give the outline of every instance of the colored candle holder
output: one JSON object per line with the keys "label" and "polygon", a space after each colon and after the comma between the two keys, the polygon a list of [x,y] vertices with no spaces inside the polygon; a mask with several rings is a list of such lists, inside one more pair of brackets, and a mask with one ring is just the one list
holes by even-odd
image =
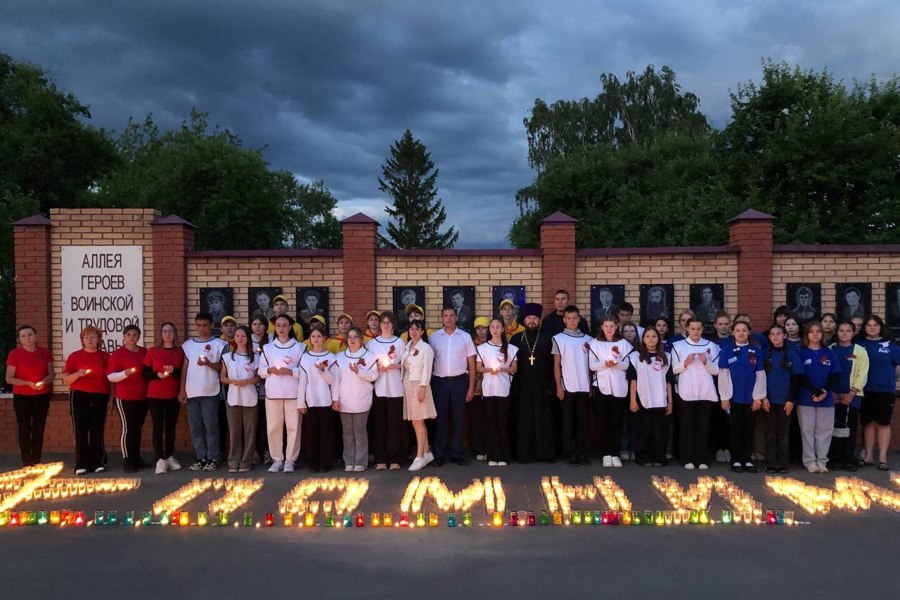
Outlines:
{"label": "colored candle holder", "polygon": [[632,511],[632,525],[641,525],[642,523],[642,513],[639,511]]}
{"label": "colored candle holder", "polygon": [[429,513],[428,520],[428,525],[431,527],[438,527],[440,523],[439,516],[437,513]]}
{"label": "colored candle holder", "polygon": [[767,509],[766,512],[766,523],[772,525],[778,525],[776,513],[774,509]]}
{"label": "colored candle holder", "polygon": [[492,516],[492,525],[495,527],[501,527],[503,524],[503,514],[499,512],[494,512]]}
{"label": "colored candle holder", "polygon": [[470,512],[465,512],[463,515],[462,523],[463,527],[471,527],[472,525],[472,517]]}
{"label": "colored candle holder", "polygon": [[95,511],[94,516],[94,524],[98,526],[105,525],[106,519],[105,512],[101,510],[102,511]]}
{"label": "colored candle holder", "polygon": [[625,511],[620,514],[620,522],[624,525],[633,525],[633,513],[629,511]]}
{"label": "colored candle holder", "polygon": [[550,523],[550,516],[546,510],[543,510],[540,515],[539,522],[541,526],[548,526]]}
{"label": "colored candle holder", "polygon": [[708,511],[705,509],[701,509],[698,516],[699,524],[708,524],[709,522],[709,518]]}
{"label": "colored candle holder", "polygon": [[117,511],[113,510],[111,511],[107,511],[106,516],[106,524],[113,526],[118,525],[118,518]]}
{"label": "colored candle holder", "polygon": [[142,514],[141,524],[144,526],[148,526],[152,524],[152,511],[143,511]]}
{"label": "colored candle holder", "polygon": [[417,527],[425,527],[426,525],[426,518],[424,514],[419,512],[416,516],[415,523]]}
{"label": "colored candle holder", "polygon": [[592,520],[594,525],[599,525],[603,523],[603,517],[601,511],[598,510],[593,512],[593,518]]}
{"label": "colored candle holder", "polygon": [[558,511],[553,511],[552,518],[553,525],[557,526],[558,525],[562,525],[563,523],[563,517],[562,512],[557,510]]}
{"label": "colored candle holder", "polygon": [[409,525],[409,518],[408,513],[401,513],[399,519],[399,526],[402,527],[408,527]]}
{"label": "colored candle holder", "polygon": [[206,526],[208,523],[208,513],[200,511],[197,515],[197,526]]}
{"label": "colored candle holder", "polygon": [[325,516],[325,527],[333,527],[334,525],[334,517],[332,513],[328,512]]}
{"label": "colored candle holder", "polygon": [[245,527],[252,527],[253,525],[253,516],[252,512],[245,512],[243,516],[243,520],[242,520],[244,528]]}
{"label": "colored candle holder", "polygon": [[783,525],[785,524],[785,511],[780,509],[776,511],[776,520],[778,524]]}
{"label": "colored candle holder", "polygon": [[355,526],[359,528],[360,527],[364,527],[365,523],[365,517],[363,513],[357,513],[355,517]]}
{"label": "colored candle holder", "polygon": [[657,526],[661,526],[665,525],[665,516],[663,511],[656,511],[654,521]]}
{"label": "colored candle holder", "polygon": [[447,525],[452,528],[456,527],[456,517],[455,513],[451,512],[448,514],[447,521]]}
{"label": "colored candle holder", "polygon": [[348,513],[343,515],[342,520],[342,526],[348,528],[352,526],[352,519],[351,515]]}
{"label": "colored candle holder", "polygon": [[526,522],[527,526],[535,526],[536,524],[536,516],[534,512],[535,511],[528,511],[526,517]]}
{"label": "colored candle holder", "polygon": [[[60,511],[50,511],[50,525],[59,525],[61,521],[61,515]],[[7,522],[8,520],[8,512],[7,514]]]}
{"label": "colored candle holder", "polygon": [[387,527],[393,527],[393,517],[392,513],[388,512],[383,514],[382,519],[382,526]]}
{"label": "colored candle holder", "polygon": [[574,525],[578,525],[582,524],[582,514],[580,510],[572,511],[571,522]]}
{"label": "colored candle holder", "polygon": [[315,513],[311,512],[306,512],[304,516],[304,526],[309,527],[315,527]]}
{"label": "colored candle holder", "polygon": [[165,510],[160,516],[159,520],[159,524],[164,526],[169,525],[170,521],[169,513]]}
{"label": "colored candle holder", "polygon": [[727,525],[732,524],[732,512],[728,509],[723,509],[721,515],[721,523]]}
{"label": "colored candle holder", "polygon": [[219,526],[228,526],[229,524],[229,519],[228,514],[224,512],[220,512],[217,518],[217,522]]}
{"label": "colored candle holder", "polygon": [[654,521],[654,515],[653,511],[644,511],[642,521],[642,525],[653,525]]}
{"label": "colored candle holder", "polygon": [[693,509],[690,511],[689,522],[691,524],[698,524],[699,522],[699,511]]}
{"label": "colored candle holder", "polygon": [[381,517],[379,513],[375,512],[373,512],[370,516],[370,525],[373,527],[379,527],[381,524]]}
{"label": "colored candle holder", "polygon": [[179,520],[178,522],[180,526],[190,526],[190,513],[187,511],[182,511],[179,516]]}
{"label": "colored candle holder", "polygon": [[519,526],[519,519],[518,512],[516,511],[511,511],[509,515],[509,525],[515,527]]}
{"label": "colored candle holder", "polygon": [[74,521],[73,525],[80,527],[86,525],[86,519],[84,511],[79,511],[75,513]]}
{"label": "colored candle holder", "polygon": [[266,527],[273,527],[274,525],[274,514],[272,513],[266,513],[264,519],[264,523]]}
{"label": "colored candle holder", "polygon": [[133,526],[135,522],[135,511],[126,511],[123,516],[123,525],[129,526]]}
{"label": "colored candle holder", "polygon": [[38,517],[37,521],[38,525],[46,525],[49,521],[48,513],[45,509],[38,512]]}

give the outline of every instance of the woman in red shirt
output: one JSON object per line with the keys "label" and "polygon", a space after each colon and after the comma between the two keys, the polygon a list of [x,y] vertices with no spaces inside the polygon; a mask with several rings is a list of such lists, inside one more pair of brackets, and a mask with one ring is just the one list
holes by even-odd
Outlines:
{"label": "woman in red shirt", "polygon": [[153,425],[153,445],[156,464],[155,473],[160,474],[181,469],[181,465],[174,455],[176,426],[180,409],[178,398],[181,382],[181,368],[185,359],[182,348],[177,343],[177,330],[174,324],[167,322],[162,324],[160,331],[161,345],[149,349],[144,359],[144,374],[149,381],[147,393],[148,403]]}
{"label": "woman in red shirt", "polygon": [[131,473],[148,466],[140,456],[141,432],[147,413],[147,380],[144,375],[144,360],[147,353],[146,349],[137,345],[141,335],[140,327],[132,324],[125,327],[123,331],[123,345],[112,353],[106,371],[107,379],[114,384],[114,393],[115,403],[122,423],[121,446],[123,458],[123,471]]}
{"label": "woman in red shirt", "polygon": [[22,325],[16,330],[20,346],[9,353],[6,364],[6,382],[13,386],[14,410],[17,418],[20,453],[24,466],[31,466],[41,462],[43,439],[49,404],[53,376],[52,357],[48,349],[37,346],[37,332],[31,325]]}
{"label": "woman in red shirt", "polygon": [[102,332],[94,326],[87,326],[80,333],[82,349],[72,353],[67,357],[63,374],[63,382],[70,387],[70,409],[72,417],[75,441],[75,475],[81,475],[91,471],[99,473],[107,469],[107,457],[104,446],[104,430],[110,392],[110,384],[106,377],[106,370],[109,363],[109,355],[100,349],[102,340]]}

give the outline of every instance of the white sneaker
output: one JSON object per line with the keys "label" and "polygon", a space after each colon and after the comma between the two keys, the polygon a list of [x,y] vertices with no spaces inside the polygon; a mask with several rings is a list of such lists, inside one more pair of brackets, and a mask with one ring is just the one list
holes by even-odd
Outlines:
{"label": "white sneaker", "polygon": [[271,466],[269,467],[268,472],[274,473],[282,471],[285,465],[284,461],[280,460],[274,460]]}
{"label": "white sneaker", "polygon": [[695,469],[695,465],[692,463],[688,463],[684,465],[684,468],[687,470],[693,470]]}
{"label": "white sneaker", "polygon": [[715,456],[715,461],[718,462],[727,462],[727,461],[724,450],[720,449],[716,451]]}
{"label": "white sneaker", "polygon": [[356,472],[362,472],[366,471],[366,466],[360,465],[356,465],[358,466],[353,467],[353,471]]}
{"label": "white sneaker", "polygon": [[421,469],[425,466],[424,457],[416,457],[408,469],[410,471],[417,471]]}
{"label": "white sneaker", "polygon": [[617,468],[622,468],[623,464],[618,456],[613,456],[612,458],[611,456],[612,462],[612,467]]}
{"label": "white sneaker", "polygon": [[819,472],[819,468],[817,464],[811,464],[807,466],[807,469],[809,473],[817,473]]}
{"label": "white sneaker", "polygon": [[608,455],[604,456],[603,457],[602,462],[602,466],[605,467],[612,467],[613,465],[612,460],[612,456]]}
{"label": "white sneaker", "polygon": [[825,464],[823,463],[818,465],[818,472],[821,473],[826,473],[829,471]]}
{"label": "white sneaker", "polygon": [[75,475],[83,475],[87,473],[87,470],[83,468],[80,468],[75,470]]}
{"label": "white sneaker", "polygon": [[167,463],[165,459],[160,459],[156,461],[155,474],[165,474],[167,471]]}
{"label": "white sneaker", "polygon": [[354,470],[354,466],[352,465],[346,465],[345,468],[345,472],[353,472]]}
{"label": "white sneaker", "polygon": [[699,470],[708,470],[709,468],[707,464],[703,463],[702,463],[698,466]]}
{"label": "white sneaker", "polygon": [[295,461],[287,460],[284,463],[283,472],[288,473],[293,473],[295,469],[294,462]]}
{"label": "white sneaker", "polygon": [[178,460],[173,456],[171,456],[165,460],[168,469],[172,471],[176,471],[182,469],[182,466]]}
{"label": "white sneaker", "polygon": [[96,473],[102,473],[106,471],[106,467],[104,466],[99,466],[93,471]]}
{"label": "white sneaker", "polygon": [[620,453],[620,459],[623,460],[630,460],[630,453],[627,451],[623,451],[621,452]]}
{"label": "white sneaker", "polygon": [[497,461],[489,461],[488,464],[489,467],[493,467],[498,466],[498,465]]}
{"label": "white sneaker", "polygon": [[723,450],[725,458],[725,462],[731,462],[731,456],[730,451],[729,449],[725,449]]}
{"label": "white sneaker", "polygon": [[507,462],[503,461],[498,461],[497,464],[497,466],[501,466],[502,467],[507,466]]}
{"label": "white sneaker", "polygon": [[434,460],[434,456],[432,452],[428,451],[426,452],[425,452],[422,458],[423,458],[423,467],[430,463]]}
{"label": "white sneaker", "polygon": [[486,459],[486,455],[484,454],[480,454],[476,455],[476,460],[481,461],[487,460]]}

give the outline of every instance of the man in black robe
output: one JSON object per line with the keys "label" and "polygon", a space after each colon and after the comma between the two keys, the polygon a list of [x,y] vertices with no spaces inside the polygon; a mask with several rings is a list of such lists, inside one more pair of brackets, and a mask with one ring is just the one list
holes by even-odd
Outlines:
{"label": "man in black robe", "polygon": [[517,360],[518,368],[513,380],[513,393],[515,412],[517,461],[521,462],[554,461],[556,454],[556,444],[554,422],[552,413],[553,371],[553,358],[551,352],[551,337],[541,326],[542,305],[527,302],[522,309],[525,331],[513,335],[510,343],[518,347]]}

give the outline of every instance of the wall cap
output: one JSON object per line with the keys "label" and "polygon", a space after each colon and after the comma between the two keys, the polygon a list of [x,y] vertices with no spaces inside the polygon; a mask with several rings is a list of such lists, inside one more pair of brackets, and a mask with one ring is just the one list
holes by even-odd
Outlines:
{"label": "wall cap", "polygon": [[195,225],[179,216],[173,214],[165,216],[158,217],[152,221],[151,226],[173,225],[181,225],[196,229]]}
{"label": "wall cap", "polygon": [[617,255],[642,255],[677,254],[681,255],[690,254],[736,254],[740,252],[739,247],[731,245],[729,246],[693,246],[671,247],[633,247],[611,248],[585,248],[576,250],[576,257],[612,256]]}
{"label": "wall cap", "polygon": [[773,221],[777,219],[773,216],[754,209],[748,209],[728,221],[729,224],[744,221]]}
{"label": "wall cap", "polygon": [[52,222],[45,216],[41,214],[36,214],[13,222],[12,225],[18,227],[48,227],[52,225]]}
{"label": "wall cap", "polygon": [[361,212],[355,214],[342,220],[340,224],[372,224],[379,225],[379,222],[373,218]]}
{"label": "wall cap", "polygon": [[500,256],[504,257],[513,256],[541,256],[542,251],[539,249],[380,249],[376,251],[376,257],[402,256],[419,257],[482,257]]}
{"label": "wall cap", "polygon": [[185,255],[188,259],[195,258],[277,258],[304,257],[308,258],[323,257],[335,257],[339,258],[343,256],[343,251],[340,249],[265,249],[263,250],[194,250],[186,252]]}
{"label": "wall cap", "polygon": [[541,224],[547,224],[551,225],[558,224],[575,224],[579,220],[561,211],[555,211],[555,212],[541,220]]}
{"label": "wall cap", "polygon": [[832,245],[824,244],[802,244],[776,245],[773,245],[773,252],[778,253],[801,253],[805,252],[822,253],[900,253],[900,244],[883,244],[867,245],[863,244],[859,245],[849,244]]}

